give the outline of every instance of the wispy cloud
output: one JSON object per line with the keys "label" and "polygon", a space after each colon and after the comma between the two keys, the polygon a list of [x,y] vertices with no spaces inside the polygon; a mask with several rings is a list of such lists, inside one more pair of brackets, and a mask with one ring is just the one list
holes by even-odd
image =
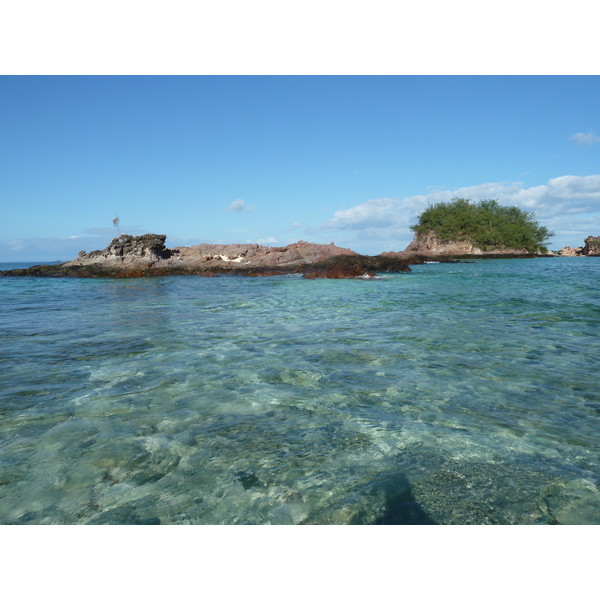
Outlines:
{"label": "wispy cloud", "polygon": [[268,245],[276,243],[278,243],[278,240],[273,237],[269,237],[265,239],[252,240],[248,239],[245,243],[249,244]]}
{"label": "wispy cloud", "polygon": [[99,237],[71,237],[65,238],[39,238],[17,239],[6,241],[0,240],[0,262],[25,261],[39,261],[68,260],[76,258],[79,250],[89,251],[104,248],[108,243],[99,243]]}
{"label": "wispy cloud", "polygon": [[247,205],[243,199],[236,199],[228,206],[227,210],[232,212],[236,212],[243,213],[248,212],[254,209],[254,206],[250,205]]}
{"label": "wispy cloud", "polygon": [[578,145],[592,146],[595,143],[600,143],[600,137],[592,133],[583,133],[579,132],[573,135],[569,138]]}

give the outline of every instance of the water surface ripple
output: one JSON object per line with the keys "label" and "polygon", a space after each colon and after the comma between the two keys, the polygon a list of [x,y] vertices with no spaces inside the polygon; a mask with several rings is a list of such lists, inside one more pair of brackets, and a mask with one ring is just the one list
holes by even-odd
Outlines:
{"label": "water surface ripple", "polygon": [[590,258],[554,259],[478,261],[474,264],[434,264],[415,266],[410,274],[384,275],[377,280],[307,280],[294,276],[259,278],[229,277],[174,277],[126,280],[0,278],[0,524],[344,524],[585,524],[600,523],[600,373],[598,335],[600,331],[600,261]]}

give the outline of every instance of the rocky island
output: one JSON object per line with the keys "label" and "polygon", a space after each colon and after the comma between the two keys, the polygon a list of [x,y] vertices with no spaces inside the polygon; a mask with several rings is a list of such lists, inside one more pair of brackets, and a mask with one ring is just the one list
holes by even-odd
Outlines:
{"label": "rocky island", "polygon": [[292,274],[301,274],[307,278],[324,278],[375,277],[377,272],[409,272],[408,259],[398,256],[365,256],[348,249],[330,245],[309,243],[302,241],[283,247],[272,247],[255,244],[237,244],[225,245],[203,244],[187,247],[177,247],[170,249],[165,246],[166,236],[149,233],[141,236],[122,235],[114,240],[103,250],[96,250],[88,253],[81,251],[76,259],[56,265],[41,265],[28,268],[0,272],[0,276],[75,277],[102,277],[119,278],[182,275],[196,275],[213,277],[224,274],[251,276],[262,276]]}
{"label": "rocky island", "polygon": [[405,253],[410,255],[437,256],[450,256],[454,258],[524,258],[553,255],[544,245],[554,234],[535,221],[533,213],[528,213],[514,206],[501,206],[497,200],[482,200],[475,203],[467,198],[455,198],[448,202],[441,202],[431,205],[419,215],[418,222],[409,228],[415,232],[413,241],[407,246]]}
{"label": "rocky island", "polygon": [[558,251],[558,256],[600,256],[600,236],[589,236],[584,241],[584,245],[573,249],[571,246],[566,246]]}

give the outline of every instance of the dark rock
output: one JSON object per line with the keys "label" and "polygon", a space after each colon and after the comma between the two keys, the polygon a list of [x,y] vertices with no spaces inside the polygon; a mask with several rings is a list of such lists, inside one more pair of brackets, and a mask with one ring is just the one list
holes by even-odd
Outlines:
{"label": "dark rock", "polygon": [[205,277],[217,277],[219,276],[215,273],[211,271],[204,271],[197,273],[197,275]]}
{"label": "dark rock", "polygon": [[241,482],[244,490],[247,490],[256,487],[264,487],[264,485],[256,475],[251,471],[239,471],[236,475],[236,479]]}
{"label": "dark rock", "polygon": [[339,279],[361,277],[376,277],[376,273],[370,271],[359,265],[342,265],[330,264],[323,267],[310,267],[303,270],[303,277],[307,279],[325,278],[332,279]]}
{"label": "dark rock", "polygon": [[166,235],[150,234],[151,233],[140,236],[132,236],[127,234],[123,234],[118,238],[114,238],[104,251],[93,251],[88,254],[82,251],[78,254],[80,259],[102,257],[128,257],[147,258],[166,259],[172,256],[172,252],[165,247]]}
{"label": "dark rock", "polygon": [[246,277],[263,277],[280,275],[289,273],[285,273],[280,269],[270,268],[272,269],[264,268],[261,269],[249,269],[242,272],[241,274]]}
{"label": "dark rock", "polygon": [[388,256],[383,254],[375,256],[356,255],[352,256],[335,256],[320,262],[314,263],[313,267],[324,267],[331,265],[358,266],[370,271],[377,272],[410,272],[409,261],[403,256]]}

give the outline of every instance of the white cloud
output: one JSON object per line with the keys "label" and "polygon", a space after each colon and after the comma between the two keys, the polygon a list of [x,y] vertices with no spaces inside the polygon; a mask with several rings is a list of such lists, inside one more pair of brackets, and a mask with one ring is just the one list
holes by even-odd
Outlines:
{"label": "white cloud", "polygon": [[240,213],[252,211],[255,206],[247,205],[243,199],[236,199],[230,204],[227,210],[234,212],[240,212]]}
{"label": "white cloud", "polygon": [[327,221],[323,224],[323,228],[335,230],[354,229],[381,228],[388,227],[395,222],[401,217],[401,202],[396,199],[385,198],[369,200],[349,209],[343,209],[335,212],[333,218]]}
{"label": "white cloud", "polygon": [[549,195],[561,198],[574,198],[579,200],[584,199],[600,199],[600,175],[592,175],[587,177],[569,176],[565,176],[549,180]]}
{"label": "white cloud", "polygon": [[431,203],[450,201],[453,197],[465,197],[477,201],[484,199],[497,199],[501,205],[515,205],[529,212],[534,212],[539,223],[557,234],[550,241],[551,247],[561,247],[565,245],[580,245],[588,235],[600,235],[600,175],[580,176],[568,175],[551,179],[544,185],[525,188],[522,182],[509,182],[488,183],[451,190],[433,191],[425,195],[412,196],[399,200],[389,198],[370,200],[348,209],[339,210],[321,226],[320,231],[337,231],[340,241],[359,251],[361,245],[372,250],[377,246],[382,248],[393,244],[398,249],[403,249],[412,240],[412,233],[409,229],[410,225],[416,223],[419,214]]}
{"label": "white cloud", "polygon": [[586,134],[579,132],[573,135],[572,135],[570,139],[579,145],[583,145],[590,146],[595,143],[600,143],[600,136],[594,135],[596,134],[590,133]]}

